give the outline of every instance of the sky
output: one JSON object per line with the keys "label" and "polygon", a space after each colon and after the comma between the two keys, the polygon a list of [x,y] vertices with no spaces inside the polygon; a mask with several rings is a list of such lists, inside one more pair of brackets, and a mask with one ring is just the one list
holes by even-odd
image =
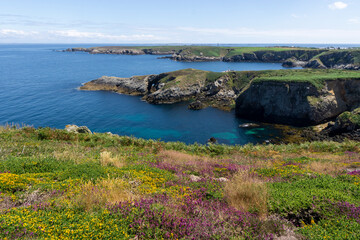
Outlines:
{"label": "sky", "polygon": [[230,43],[234,44],[253,43],[291,43],[360,44],[360,0],[238,0],[184,0],[178,1],[166,0],[0,0],[0,43],[134,43],[138,44],[171,43]]}

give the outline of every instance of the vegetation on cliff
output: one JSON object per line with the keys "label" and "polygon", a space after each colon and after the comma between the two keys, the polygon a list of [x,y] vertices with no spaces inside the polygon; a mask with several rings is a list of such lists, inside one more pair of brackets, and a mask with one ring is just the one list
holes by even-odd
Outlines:
{"label": "vegetation on cliff", "polygon": [[360,142],[318,142],[284,145],[247,145],[243,146],[205,145],[186,145],[182,143],[168,143],[107,134],[79,134],[48,128],[35,129],[30,127],[20,129],[5,127],[0,129],[0,238],[7,239],[162,239],[275,239],[281,236],[288,238],[295,236],[299,239],[360,239],[360,171]]}
{"label": "vegetation on cliff", "polygon": [[293,70],[289,71],[285,70],[265,71],[257,77],[254,81],[256,82],[269,81],[288,82],[292,82],[309,83],[319,89],[323,88],[325,81],[344,80],[360,80],[360,72],[356,71],[350,71],[330,69],[303,69],[301,70]]}
{"label": "vegetation on cliff", "polygon": [[172,55],[167,58],[179,61],[219,61],[240,62],[244,61],[253,62],[279,62],[288,67],[324,68],[332,68],[360,70],[360,50],[356,48],[352,49],[324,49],[310,48],[288,47],[229,47],[207,46],[105,46],[103,47],[81,48],[72,48],[65,50],[73,52],[78,51],[83,51],[95,54],[119,54],[138,55],[142,54],[165,55]]}

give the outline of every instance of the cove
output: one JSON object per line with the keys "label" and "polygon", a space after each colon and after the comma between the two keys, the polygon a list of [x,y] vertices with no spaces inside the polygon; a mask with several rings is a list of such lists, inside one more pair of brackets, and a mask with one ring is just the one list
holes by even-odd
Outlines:
{"label": "cove", "polygon": [[[158,56],[148,55],[133,56],[119,55],[92,55],[80,52],[72,53],[57,52],[71,46],[64,44],[51,45],[39,44],[13,44],[9,45],[1,44],[0,51],[1,92],[0,97],[0,125],[9,123],[30,125],[36,127],[45,127],[63,128],[68,124],[86,125],[94,132],[110,132],[121,135],[125,135],[150,139],[160,139],[164,141],[179,141],[187,143],[198,143],[205,144],[210,137],[218,138],[219,143],[236,144],[257,143],[280,135],[279,130],[268,125],[253,129],[245,129],[239,128],[239,124],[250,122],[235,117],[234,111],[227,112],[212,108],[208,108],[198,111],[187,110],[187,104],[183,103],[168,105],[154,105],[143,102],[139,97],[129,96],[108,92],[79,91],[77,88],[83,83],[97,78],[104,75],[110,76],[127,77],[138,75],[156,74],[188,68],[193,68],[212,71],[239,70],[259,70],[284,69],[279,63],[244,63],[222,62],[178,62],[167,59],[158,59]],[[90,47],[94,45],[78,45],[82,47]]]}

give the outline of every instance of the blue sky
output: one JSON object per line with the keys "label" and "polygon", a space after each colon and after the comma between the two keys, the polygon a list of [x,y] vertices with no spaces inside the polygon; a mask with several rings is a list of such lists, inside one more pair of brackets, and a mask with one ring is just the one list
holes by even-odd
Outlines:
{"label": "blue sky", "polygon": [[0,43],[360,43],[360,0],[224,0],[220,1],[206,0],[184,0],[178,1],[166,0],[133,0],[129,1],[113,0],[0,0]]}

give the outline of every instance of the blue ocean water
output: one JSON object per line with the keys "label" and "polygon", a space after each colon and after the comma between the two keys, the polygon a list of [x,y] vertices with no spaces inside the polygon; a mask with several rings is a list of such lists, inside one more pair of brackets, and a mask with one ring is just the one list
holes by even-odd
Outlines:
{"label": "blue ocean water", "polygon": [[188,110],[185,103],[169,105],[152,105],[142,101],[139,97],[130,96],[101,91],[80,91],[76,89],[83,83],[105,75],[109,76],[128,77],[135,75],[155,74],[187,68],[192,68],[215,71],[223,71],[228,69],[239,70],[251,70],[282,69],[281,64],[263,63],[239,63],[209,62],[191,63],[177,62],[167,59],[157,59],[158,56],[144,55],[136,56],[114,55],[92,55],[85,53],[57,52],[70,47],[90,47],[96,45],[73,45],[59,44],[55,45],[35,44],[0,44],[0,125],[11,124],[30,125],[35,127],[44,126],[63,128],[68,124],[85,125],[95,132],[108,132],[150,139],[160,139],[166,141],[182,141],[188,143],[204,143],[212,136],[218,139],[220,143],[233,144],[240,144],[262,142],[274,135],[278,135],[278,130],[268,127],[249,130],[238,128],[239,124],[249,121],[236,118],[233,112],[226,112],[212,108],[196,111]]}

